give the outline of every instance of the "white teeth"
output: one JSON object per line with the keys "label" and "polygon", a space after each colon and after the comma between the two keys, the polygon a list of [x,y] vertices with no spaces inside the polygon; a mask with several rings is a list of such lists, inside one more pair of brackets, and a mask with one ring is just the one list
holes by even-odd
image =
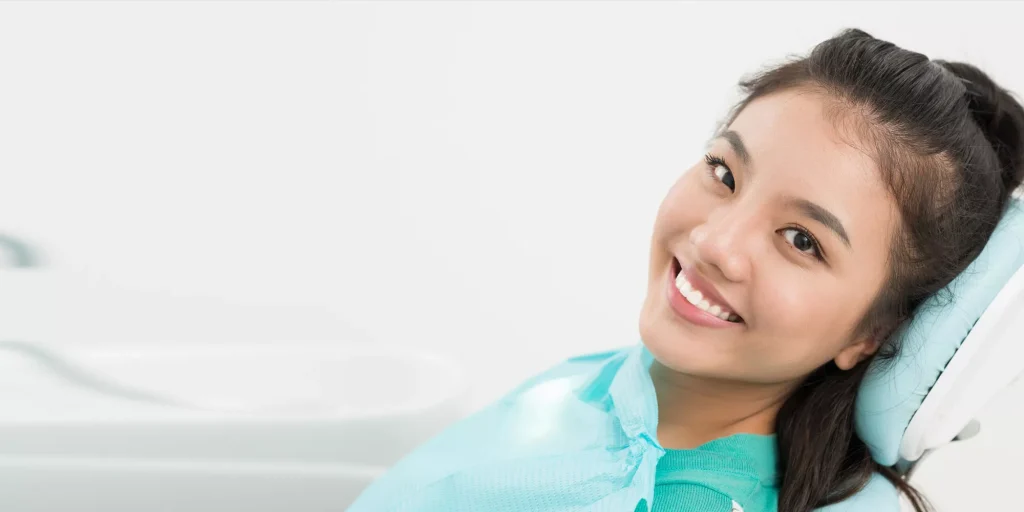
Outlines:
{"label": "white teeth", "polygon": [[692,291],[692,287],[685,277],[681,272],[676,279],[676,283],[677,287],[684,296]]}
{"label": "white teeth", "polygon": [[684,274],[680,273],[677,277],[675,283],[677,288],[686,300],[698,308],[711,314],[723,320],[731,321],[735,322],[739,321],[739,317],[733,313],[718,305],[712,303],[703,296],[702,292],[695,290],[686,278]]}

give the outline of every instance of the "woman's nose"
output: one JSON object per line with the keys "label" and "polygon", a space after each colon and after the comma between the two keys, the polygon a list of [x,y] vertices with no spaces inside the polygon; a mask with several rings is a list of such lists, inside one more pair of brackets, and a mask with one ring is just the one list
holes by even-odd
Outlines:
{"label": "woman's nose", "polygon": [[716,216],[691,230],[689,238],[695,249],[698,261],[706,269],[710,267],[722,275],[721,277],[733,282],[744,282],[751,276],[752,255],[757,237],[752,216],[746,216],[725,214]]}

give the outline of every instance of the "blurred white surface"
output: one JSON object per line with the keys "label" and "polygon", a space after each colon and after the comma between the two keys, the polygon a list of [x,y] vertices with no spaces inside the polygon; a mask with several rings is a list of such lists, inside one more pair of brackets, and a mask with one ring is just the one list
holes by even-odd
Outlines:
{"label": "blurred white surface", "polygon": [[166,461],[146,462],[100,459],[72,459],[0,458],[0,478],[4,483],[0,491],[5,510],[13,512],[193,512],[337,512],[344,509],[380,473],[342,465],[273,463],[269,464],[218,464]]}
{"label": "blurred white surface", "polygon": [[[262,344],[150,346],[51,350],[30,346],[0,346],[0,477],[0,503],[9,512],[122,511],[174,510],[169,503],[200,511],[265,510],[305,488],[302,499],[286,508],[296,512],[343,509],[375,476],[464,414],[466,389],[461,369],[445,359],[411,351],[335,341]],[[133,398],[139,392],[160,397],[161,401]],[[40,493],[40,489],[70,489],[68,493]],[[139,508],[141,503],[159,503],[159,508]],[[107,385],[95,386],[89,376],[96,376]],[[272,490],[276,495],[267,502],[265,495]]]}
{"label": "blurred white surface", "polygon": [[[355,339],[420,348],[456,359],[468,367],[474,405],[484,404],[529,375],[568,356],[637,342],[636,317],[644,294],[649,230],[659,201],[676,176],[698,158],[703,144],[731,101],[738,77],[789,54],[804,51],[843,27],[857,26],[933,57],[974,62],[1012,90],[1024,91],[1024,69],[1017,63],[1023,5],[1008,3],[540,3],[354,3],[40,3],[0,3],[0,170],[0,232],[20,236],[44,248],[49,267],[67,273],[49,283],[40,271],[0,274],[0,336],[72,345],[118,342],[156,345],[304,339]],[[934,457],[923,468],[918,481],[944,511],[996,509],[1024,452],[1024,442],[1012,434],[1024,424],[1018,387],[1000,400],[977,438]]]}

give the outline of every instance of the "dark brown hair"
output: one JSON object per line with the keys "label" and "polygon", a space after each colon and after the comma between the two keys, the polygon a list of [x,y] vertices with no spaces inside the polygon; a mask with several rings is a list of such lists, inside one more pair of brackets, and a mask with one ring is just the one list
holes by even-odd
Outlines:
{"label": "dark brown hair", "polygon": [[[901,213],[889,260],[889,278],[853,335],[874,337],[885,342],[876,357],[891,359],[899,349],[889,337],[898,325],[908,319],[925,299],[938,293],[977,257],[1000,219],[1012,192],[1024,178],[1024,108],[1006,91],[995,84],[986,74],[969,64],[937,61],[874,37],[853,28],[817,45],[808,56],[768,69],[740,83],[746,96],[733,110],[726,126],[753,100],[779,91],[797,88],[820,91],[830,102],[828,115],[847,136],[874,159]],[[911,500],[917,512],[927,511],[928,504],[895,470],[876,464],[854,428],[854,402],[871,360],[864,361],[848,372],[830,363],[813,372],[782,406],[776,421],[781,479],[779,505],[780,512],[806,512],[848,498],[864,487],[875,472],[881,473]]]}

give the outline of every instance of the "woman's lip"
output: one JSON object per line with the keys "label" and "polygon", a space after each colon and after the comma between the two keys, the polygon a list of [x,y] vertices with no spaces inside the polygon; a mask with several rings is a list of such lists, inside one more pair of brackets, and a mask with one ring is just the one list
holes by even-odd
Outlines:
{"label": "woman's lip", "polygon": [[684,298],[675,285],[675,269],[674,267],[667,273],[666,286],[666,294],[670,307],[677,316],[695,325],[712,328],[727,328],[741,326],[741,322],[732,322],[724,320],[705,311],[692,304]]}

